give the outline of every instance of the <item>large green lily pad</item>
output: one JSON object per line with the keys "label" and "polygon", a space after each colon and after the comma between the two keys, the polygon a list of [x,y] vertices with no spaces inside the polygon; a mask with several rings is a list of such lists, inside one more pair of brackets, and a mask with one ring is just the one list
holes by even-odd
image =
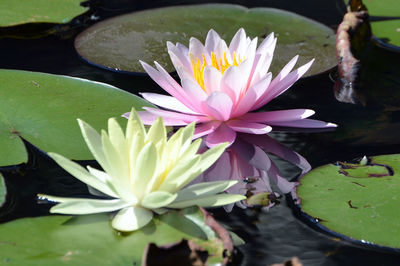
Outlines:
{"label": "large green lily pad", "polygon": [[315,169],[301,178],[297,193],[301,201],[301,208],[304,212],[313,217],[326,229],[340,234],[363,243],[369,243],[381,246],[400,249],[400,214],[399,210],[400,202],[400,154],[371,157],[367,164],[351,164],[341,163],[326,165]]}
{"label": "large green lily pad", "polygon": [[0,27],[14,26],[15,25],[29,23],[64,23],[68,22],[73,18],[87,11],[89,9],[80,5],[83,0],[51,0],[53,1],[45,0],[0,0]]}
{"label": "large green lily pad", "polygon": [[363,2],[367,7],[371,16],[395,16],[400,17],[400,6],[398,0],[364,0]]}
{"label": "large green lily pad", "polygon": [[151,63],[156,60],[170,72],[174,71],[167,52],[166,41],[179,42],[188,46],[189,38],[193,36],[204,42],[207,32],[212,28],[218,32],[228,43],[239,28],[243,27],[248,35],[252,37],[258,36],[260,41],[272,31],[278,36],[278,43],[272,66],[272,71],[275,75],[293,56],[300,54],[300,63],[304,63],[313,58],[317,59],[307,75],[312,75],[329,69],[336,65],[334,48],[335,42],[335,33],[328,27],[299,15],[286,11],[270,8],[253,8],[249,9],[238,5],[218,4],[206,4],[201,5],[176,6],[149,10],[127,14],[109,19],[96,24],[76,37],[75,46],[79,54],[90,63],[112,70],[144,73],[139,60]]}
{"label": "large green lily pad", "polygon": [[[120,234],[111,228],[109,215],[105,214],[90,215],[77,217],[63,216],[49,216],[34,218],[26,218],[17,220],[0,225],[0,264],[11,265],[111,265],[141,265],[142,256],[145,248],[150,242],[159,245],[174,244],[184,239],[191,240],[205,248],[211,256],[216,256],[208,262],[222,262],[223,245],[212,230],[205,224],[203,216],[201,228],[188,217],[199,212],[197,208],[192,208],[181,212],[173,211],[157,217],[142,229],[129,234]],[[208,233],[204,233],[204,227],[214,233],[210,238]]]}
{"label": "large green lily pad", "polygon": [[[27,161],[27,153],[20,137],[28,141],[39,148],[47,152],[52,151],[62,154],[72,159],[83,160],[94,159],[84,143],[76,118],[81,118],[99,130],[106,127],[108,117],[119,117],[133,107],[138,109],[147,104],[143,99],[106,84],[83,79],[33,72],[6,70],[0,70],[0,166],[14,165]],[[127,119],[119,118],[122,123]]]}

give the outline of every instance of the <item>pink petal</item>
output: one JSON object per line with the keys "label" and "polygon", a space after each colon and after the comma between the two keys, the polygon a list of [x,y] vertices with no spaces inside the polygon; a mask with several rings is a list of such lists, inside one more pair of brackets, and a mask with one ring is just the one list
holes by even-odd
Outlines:
{"label": "pink petal", "polygon": [[268,177],[275,183],[280,190],[281,192],[285,194],[290,192],[295,188],[296,184],[295,182],[290,182],[283,177],[278,168],[271,160],[271,166],[267,173],[268,173]]}
{"label": "pink petal", "polygon": [[284,78],[288,75],[293,68],[295,66],[298,59],[298,55],[297,55],[291,59],[283,68],[278,75],[273,81],[272,85],[274,85],[278,83]]}
{"label": "pink petal", "polygon": [[295,165],[302,170],[302,174],[309,171],[311,167],[307,160],[302,156],[293,150],[283,145],[274,139],[266,135],[256,135],[240,134],[240,138],[254,145],[258,146],[262,148],[266,151],[276,155],[289,162]]}
{"label": "pink petal", "polygon": [[[177,66],[182,66],[189,70],[191,69],[191,63],[188,57],[188,52],[184,53],[184,50],[180,49],[175,45],[168,41],[167,43],[168,53],[170,54],[171,60],[176,69]],[[188,49],[185,46],[186,50]]]}
{"label": "pink petal", "polygon": [[307,128],[328,128],[337,127],[337,125],[333,123],[316,120],[310,119],[301,119],[303,120],[285,121],[269,122],[270,125],[277,126],[288,127]]}
{"label": "pink petal", "polygon": [[272,75],[270,72],[269,75],[267,75],[257,83],[250,87],[234,108],[234,113],[233,111],[232,117],[237,117],[241,116],[254,109],[254,105],[257,101],[263,94],[268,87],[270,83]]}
{"label": "pink petal", "polygon": [[253,166],[258,169],[265,170],[263,171],[268,171],[270,167],[271,163],[271,161],[268,156],[261,148],[257,146],[242,140],[239,136],[243,135],[241,133],[233,144],[232,143],[231,149],[235,151],[238,155],[240,157],[249,164]]}
{"label": "pink petal", "polygon": [[197,113],[190,109],[182,103],[177,99],[173,97],[160,94],[152,93],[140,93],[143,98],[152,103],[156,105],[161,107],[179,112],[180,112],[199,115],[199,113]]}
{"label": "pink petal", "polygon": [[224,121],[229,120],[233,105],[231,98],[229,96],[222,92],[213,92],[207,99],[203,104],[204,108],[208,115],[220,121]]}
{"label": "pink petal", "polygon": [[197,57],[202,63],[203,54],[206,58],[206,62],[210,62],[210,57],[205,48],[203,44],[197,39],[193,37],[191,37],[189,43],[189,56],[191,61],[197,61]]}
{"label": "pink petal", "polygon": [[219,91],[220,89],[220,85],[222,77],[222,75],[220,71],[213,67],[209,66],[207,66],[206,68],[205,66],[203,78],[204,78],[204,86],[207,93],[210,94],[214,92],[215,91]]}
{"label": "pink petal", "polygon": [[235,140],[236,136],[236,132],[224,124],[222,122],[221,125],[213,132],[206,137],[206,145],[211,148],[221,143],[227,142],[231,145]]}
{"label": "pink petal", "polygon": [[[143,107],[147,112],[157,116],[163,117],[164,119],[165,124],[169,126],[174,126],[185,125],[195,121],[200,123],[203,122],[207,121],[210,119],[208,117],[202,116],[192,115],[169,111],[158,109],[146,107]],[[175,123],[177,124],[172,124]]]}
{"label": "pink petal", "polygon": [[224,73],[222,76],[221,85],[221,91],[230,96],[230,97],[235,104],[239,101],[240,95],[241,92],[247,82],[244,78],[240,72],[238,68],[233,66],[234,67],[229,67]]}
{"label": "pink petal", "polygon": [[156,83],[171,95],[178,99],[179,101],[184,102],[185,100],[185,96],[183,91],[180,85],[175,81],[171,83],[170,80],[165,77],[165,75],[159,72],[155,69],[146,63],[141,61],[140,62],[144,69]]}
{"label": "pink petal", "polygon": [[218,44],[221,40],[221,38],[218,33],[211,29],[208,33],[205,42],[205,48],[208,53],[209,55],[210,53],[215,51]]}
{"label": "pink petal", "polygon": [[248,56],[237,68],[240,73],[243,80],[243,84],[240,92],[240,96],[241,98],[246,91],[248,87],[250,81],[249,77],[253,66],[254,58],[254,53],[252,54],[248,54]]}
{"label": "pink petal", "polygon": [[268,71],[272,61],[277,41],[277,38],[274,38],[274,34],[272,33],[261,43],[256,52],[256,54],[261,54],[263,55],[260,60],[256,71],[260,73],[261,76],[264,76]]}
{"label": "pink petal", "polygon": [[171,95],[187,106],[191,109],[198,111],[194,105],[191,102],[183,89],[169,74],[166,70],[155,61],[156,66],[159,71],[158,71],[146,63],[141,61],[140,61],[142,65],[145,70],[155,82]]}
{"label": "pink petal", "polygon": [[249,122],[261,122],[269,124],[275,122],[282,122],[298,120],[304,119],[316,113],[312,110],[308,109],[291,109],[289,110],[283,110],[263,112],[249,113],[244,114],[241,118],[242,119]]}
{"label": "pink petal", "polygon": [[193,138],[194,139],[207,135],[213,132],[220,126],[221,122],[217,121],[211,121],[198,125],[196,125],[194,133]]}
{"label": "pink petal", "polygon": [[200,113],[204,113],[203,107],[202,106],[203,102],[207,99],[208,95],[203,91],[199,84],[192,79],[187,79],[185,78],[181,80],[182,86],[184,90],[188,98],[188,100],[183,104],[190,106],[194,106],[193,110],[196,112]]}
{"label": "pink petal", "polygon": [[203,178],[205,180],[202,182],[213,181],[217,181],[230,180],[231,178],[231,170],[230,172],[231,166],[231,162],[230,157],[228,152],[224,152],[218,160],[208,169],[206,171]]}
{"label": "pink petal", "polygon": [[[217,45],[214,51],[216,55],[217,58],[221,58],[223,61],[224,57],[225,55],[230,63],[232,60],[232,58],[228,48],[225,41],[222,38]],[[212,61],[208,61],[206,62],[210,62]]]}
{"label": "pink petal", "polygon": [[[160,118],[160,115],[154,114],[144,111],[138,111],[138,115],[139,115],[144,125],[152,125],[159,116]],[[167,117],[163,117],[164,124],[168,126],[184,126],[188,124],[188,123],[178,119],[173,119]]]}
{"label": "pink petal", "polygon": [[[229,46],[229,50],[232,55],[234,51],[236,54],[237,57],[240,50],[242,53],[246,44],[246,34],[244,29],[242,28],[240,28],[233,37]],[[243,56],[243,54],[240,55]]]}
{"label": "pink petal", "polygon": [[310,67],[314,60],[311,60],[311,61],[297,69],[289,74],[279,82],[274,82],[278,77],[273,80],[270,85],[268,89],[260,99],[261,101],[256,104],[255,108],[259,108],[267,103],[284,92],[292,86]]}
{"label": "pink petal", "polygon": [[241,120],[231,120],[226,123],[230,128],[236,131],[245,133],[254,134],[265,134],[269,133],[272,129],[270,126],[263,124],[257,123],[253,123]]}

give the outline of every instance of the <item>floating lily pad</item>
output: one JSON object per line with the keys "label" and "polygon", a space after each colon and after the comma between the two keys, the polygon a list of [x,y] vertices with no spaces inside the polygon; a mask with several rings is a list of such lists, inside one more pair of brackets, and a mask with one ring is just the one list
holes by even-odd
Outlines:
{"label": "floating lily pad", "polygon": [[363,2],[367,7],[371,16],[395,16],[400,17],[400,8],[399,1],[397,0],[364,0]]}
{"label": "floating lily pad", "polygon": [[300,205],[302,210],[308,215],[324,230],[343,238],[363,244],[369,244],[400,250],[400,213],[398,209],[400,205],[400,154],[371,157],[367,164],[351,164],[341,163],[326,165],[315,169],[301,178],[297,193],[301,201]]}
{"label": "floating lily pad", "polygon": [[[218,253],[220,263],[222,259],[223,244],[214,234],[212,238],[208,238],[201,228],[185,216],[191,215],[195,212],[199,212],[197,208],[192,208],[181,212],[172,211],[153,219],[153,221],[143,228],[130,234],[119,234],[111,228],[109,215],[105,214],[90,215],[77,217],[61,216],[51,216],[20,219],[0,225],[0,264],[15,265],[59,265],[63,264],[78,265],[141,265],[142,256],[145,248],[150,242],[160,246],[179,242],[183,239],[194,241],[208,251],[210,255],[215,255],[214,251]],[[206,224],[202,218],[202,227],[206,227],[212,231]]]}
{"label": "floating lily pad", "polygon": [[[109,85],[78,78],[33,72],[9,70],[0,70],[0,166],[14,165],[27,161],[27,153],[20,137],[28,141],[39,148],[47,152],[52,151],[62,154],[72,159],[83,160],[94,159],[84,143],[76,118],[81,118],[99,130],[106,127],[108,117],[119,117],[133,107],[139,109],[148,103],[140,98]],[[122,124],[127,119],[120,118]]]}
{"label": "floating lily pad", "polygon": [[0,208],[3,203],[4,203],[6,194],[6,189],[3,177],[1,173],[0,174]]}
{"label": "floating lily pad", "polygon": [[300,54],[300,63],[304,63],[313,58],[317,58],[307,75],[312,75],[329,69],[336,65],[334,48],[335,42],[335,33],[329,28],[317,22],[287,11],[270,8],[253,8],[249,9],[238,5],[217,4],[177,6],[149,10],[127,14],[109,19],[96,24],[77,36],[75,43],[76,49],[81,56],[90,63],[104,68],[116,71],[142,73],[144,72],[139,60],[151,63],[156,60],[170,72],[174,71],[167,52],[166,41],[179,42],[188,46],[189,38],[193,36],[204,42],[207,32],[212,28],[218,32],[228,43],[239,28],[243,27],[248,35],[252,37],[258,36],[260,43],[269,33],[274,32],[278,37],[278,43],[272,66],[272,71],[275,75],[293,56]]}
{"label": "floating lily pad", "polygon": [[373,22],[371,23],[372,33],[373,31],[374,35],[384,42],[387,43],[398,46],[400,47],[400,19],[395,20],[379,21]]}
{"label": "floating lily pad", "polygon": [[0,0],[0,27],[5,27],[28,23],[67,23],[73,18],[89,10],[88,8],[81,6],[80,3],[84,0],[59,0],[55,1],[41,0]]}

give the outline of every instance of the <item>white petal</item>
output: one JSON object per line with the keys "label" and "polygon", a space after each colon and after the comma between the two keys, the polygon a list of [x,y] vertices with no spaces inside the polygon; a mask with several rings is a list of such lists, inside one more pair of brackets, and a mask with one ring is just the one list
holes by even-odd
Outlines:
{"label": "white petal", "polygon": [[149,209],[157,209],[166,206],[171,203],[176,199],[177,195],[178,194],[173,194],[163,191],[156,191],[148,194],[144,197],[141,203],[142,206]]}
{"label": "white petal", "polygon": [[152,142],[148,142],[140,152],[138,156],[136,166],[135,173],[133,177],[134,178],[132,186],[136,196],[139,200],[143,198],[149,192],[155,181],[155,174],[157,167],[157,162],[158,158],[157,151],[154,144]]}
{"label": "white petal", "polygon": [[199,166],[201,170],[201,172],[203,172],[207,169],[221,156],[228,144],[226,143],[222,143],[208,150],[200,155],[201,160],[199,164]]}
{"label": "white petal", "polygon": [[116,150],[118,150],[122,153],[126,153],[126,158],[128,152],[125,137],[122,129],[115,118],[110,118],[108,121],[108,132],[110,139],[111,143],[112,143]]}
{"label": "white petal", "polygon": [[177,202],[173,202],[172,204],[168,205],[168,207],[173,208],[185,208],[190,206],[209,207],[215,207],[225,205],[246,199],[246,197],[241,195],[235,194],[218,194],[216,195],[215,195],[197,198],[189,200]]}
{"label": "white petal", "polygon": [[160,117],[156,119],[156,120],[150,128],[145,138],[145,142],[151,142],[155,145],[157,145],[158,142],[167,140],[166,139],[166,129],[164,125],[163,121],[161,117]]}
{"label": "white petal", "polygon": [[[244,29],[242,28],[240,28],[236,33],[232,39],[232,40],[229,46],[230,53],[233,54],[234,51],[238,57],[238,53],[243,52],[243,50],[246,45],[246,34]],[[243,54],[240,55],[243,56]]]}
{"label": "white petal", "polygon": [[77,119],[83,136],[86,143],[89,149],[97,161],[105,171],[109,171],[110,167],[106,158],[102,147],[102,143],[100,135],[95,129],[85,122],[83,120]]}
{"label": "white petal", "polygon": [[221,39],[217,32],[215,32],[212,28],[208,33],[205,42],[205,48],[208,54],[210,54],[215,51],[218,44],[221,40]]}
{"label": "white petal", "polygon": [[176,199],[177,202],[180,201],[192,199],[199,197],[203,197],[207,195],[211,195],[216,194],[223,192],[229,188],[237,183],[237,180],[230,180],[226,181],[222,181],[204,182],[195,184],[187,187],[188,188],[183,189],[177,193],[179,195]]}
{"label": "white petal", "polygon": [[137,229],[141,228],[149,223],[153,217],[153,213],[151,211],[141,207],[127,207],[118,212],[118,214],[113,218],[112,223],[112,227],[117,230],[125,232],[137,230]]}
{"label": "white petal", "polygon": [[110,140],[106,132],[102,130],[102,142],[105,154],[108,162],[109,162],[110,168],[107,172],[110,176],[112,178],[112,182],[114,186],[117,191],[119,196],[128,202],[132,202],[137,200],[130,189],[130,178],[129,165],[125,163],[121,158],[120,153],[115,149]]}
{"label": "white petal", "polygon": [[132,108],[131,112],[130,112],[126,129],[126,134],[127,144],[130,148],[131,145],[133,136],[137,134],[141,134],[143,137],[146,133],[146,131],[142,122],[138,114],[134,108]]}
{"label": "white petal", "polygon": [[87,199],[83,198],[79,199],[63,198],[62,202],[52,207],[50,210],[51,213],[57,213],[75,215],[92,214],[97,213],[117,211],[130,205],[129,204],[119,199],[107,200],[91,199]]}
{"label": "white petal", "polygon": [[199,155],[185,160],[179,161],[174,167],[167,175],[161,185],[160,184],[159,190],[167,191],[173,193],[174,193],[187,184],[200,174],[201,172],[198,166],[200,159]]}
{"label": "white petal", "polygon": [[54,153],[48,153],[49,156],[54,160],[63,168],[69,173],[78,179],[90,186],[112,197],[118,197],[113,190],[108,186],[106,182],[103,182],[103,180],[99,179],[92,175],[81,166],[78,164],[58,154]]}

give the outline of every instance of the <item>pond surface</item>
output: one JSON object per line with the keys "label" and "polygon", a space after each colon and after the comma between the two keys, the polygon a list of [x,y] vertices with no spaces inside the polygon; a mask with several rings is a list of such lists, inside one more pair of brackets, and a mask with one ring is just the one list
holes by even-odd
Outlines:
{"label": "pond surface", "polygon": [[[396,112],[388,112],[385,119],[381,119],[382,109],[342,103],[338,102],[334,97],[332,76],[336,75],[333,71],[303,80],[294,85],[289,91],[271,103],[272,108],[309,108],[317,111],[315,118],[339,124],[339,128],[334,132],[314,133],[272,133],[274,138],[303,155],[314,167],[339,160],[343,161],[370,155],[400,153],[400,139],[393,136],[393,130],[399,129],[400,114]],[[244,256],[241,265],[266,265],[281,262],[294,256],[298,256],[304,265],[397,265],[400,258],[398,254],[376,251],[347,243],[313,229],[296,216],[289,204],[290,200],[283,197],[278,205],[268,211],[236,208],[227,215],[223,209],[211,210],[217,219],[221,221],[245,240],[246,244],[238,248]],[[132,76],[103,70],[87,64],[80,59],[73,48],[74,34],[70,36],[50,36],[32,40],[9,39],[0,39],[0,68],[28,70],[79,77],[107,83],[135,94],[145,91],[163,92],[150,78],[145,76]],[[45,185],[49,191],[54,191],[55,183],[49,182],[52,174],[51,163],[40,157],[40,153],[34,152],[36,171],[30,172],[33,177],[30,181],[21,177],[13,180],[6,177],[6,182],[13,200],[6,210],[11,212],[2,216],[2,221],[27,216],[45,215],[49,206],[37,205],[35,198],[40,186]],[[129,11],[125,1],[120,1],[122,8],[117,10],[117,1],[110,1],[109,6],[110,10],[100,10],[101,18]],[[298,169],[281,160],[274,158],[288,179],[293,179],[299,173]],[[59,190],[75,188],[76,195],[85,188],[68,176],[54,182],[66,185]],[[328,25],[337,25],[340,21],[328,11],[325,16],[321,12],[313,13],[314,18],[318,19]],[[286,5],[286,8],[296,11],[312,8],[312,4],[318,1],[306,1],[305,7],[297,7]],[[253,6],[274,6],[279,1],[254,1]],[[140,8],[149,8],[143,1],[139,1]],[[374,122],[375,127],[371,127],[362,121]],[[158,1],[154,5],[165,5],[166,1]]]}

